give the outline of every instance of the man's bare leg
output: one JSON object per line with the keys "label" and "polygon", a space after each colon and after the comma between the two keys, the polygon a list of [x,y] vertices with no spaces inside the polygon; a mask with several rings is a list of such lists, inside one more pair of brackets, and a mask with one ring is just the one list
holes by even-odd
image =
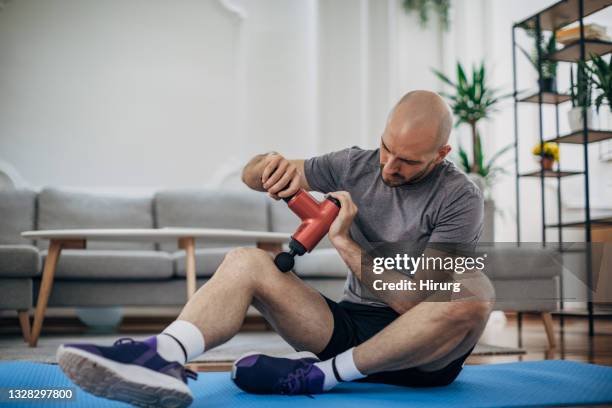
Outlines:
{"label": "man's bare leg", "polygon": [[355,348],[353,354],[356,367],[364,374],[418,367],[425,371],[433,371],[443,368],[453,361],[465,354],[476,344],[486,324],[491,307],[487,301],[458,301],[454,302],[422,302],[409,310],[376,335]]}
{"label": "man's bare leg", "polygon": [[[199,355],[203,350],[212,348],[231,338],[240,328],[250,303],[255,303],[284,338],[296,348],[319,353],[327,344],[333,332],[333,317],[323,297],[292,274],[284,274],[277,270],[269,254],[259,249],[240,248],[230,251],[217,271],[207,284],[200,288],[183,309],[178,319],[169,326],[160,334],[139,342],[122,337],[111,346],[83,343],[64,344],[58,348],[57,356],[59,365],[72,381],[86,391],[102,397],[122,401],[141,406],[187,407],[192,401],[193,397],[186,380],[198,376],[184,367],[183,362]],[[283,359],[289,362],[302,363],[296,360]]]}
{"label": "man's bare leg", "polygon": [[238,248],[229,252],[212,278],[195,293],[183,309],[178,318],[192,323],[200,329],[204,337],[207,350],[222,344],[234,336],[241,327],[249,305],[254,304],[277,331],[287,342],[296,348],[316,353],[322,351],[331,337],[333,329],[333,317],[323,297],[316,291],[304,283],[292,273],[281,273],[275,266],[270,255],[260,249],[250,248]]}

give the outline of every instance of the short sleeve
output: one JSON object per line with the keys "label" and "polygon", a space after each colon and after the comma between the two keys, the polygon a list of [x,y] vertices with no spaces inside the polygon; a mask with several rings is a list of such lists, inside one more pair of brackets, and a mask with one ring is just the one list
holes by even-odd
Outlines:
{"label": "short sleeve", "polygon": [[304,174],[307,181],[312,190],[318,191],[323,193],[327,193],[344,189],[344,181],[348,172],[350,161],[350,156],[351,148],[341,150],[308,159],[304,162]]}
{"label": "short sleeve", "polygon": [[446,199],[430,238],[429,242],[436,243],[446,243],[469,244],[476,243],[480,237],[483,228],[484,204],[482,194],[478,188],[474,186],[469,186],[463,190],[454,194]]}

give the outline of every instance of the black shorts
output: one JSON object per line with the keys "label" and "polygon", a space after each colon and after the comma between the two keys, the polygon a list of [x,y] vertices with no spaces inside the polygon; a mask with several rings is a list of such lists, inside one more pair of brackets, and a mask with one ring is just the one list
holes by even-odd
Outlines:
{"label": "black shorts", "polygon": [[[322,360],[326,360],[364,342],[379,332],[399,316],[394,310],[388,307],[376,307],[343,301],[338,303],[324,297],[333,315],[334,321],[334,327],[331,339],[323,351],[317,355]],[[434,371],[423,371],[417,368],[411,368],[394,371],[381,372],[370,375],[358,381],[390,384],[413,387],[427,387],[444,386],[453,382],[460,372],[464,362],[472,350],[440,370]]]}

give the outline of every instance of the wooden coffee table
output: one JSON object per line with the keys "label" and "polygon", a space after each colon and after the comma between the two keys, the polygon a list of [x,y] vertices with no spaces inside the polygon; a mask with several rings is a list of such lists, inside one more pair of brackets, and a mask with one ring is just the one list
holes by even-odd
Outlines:
{"label": "wooden coffee table", "polygon": [[30,347],[35,347],[39,338],[49,297],[51,293],[56,268],[62,249],[85,249],[87,240],[106,241],[178,242],[178,246],[186,251],[186,274],[187,300],[196,292],[195,239],[215,241],[219,240],[228,241],[237,244],[250,244],[256,241],[257,247],[276,254],[282,250],[282,244],[289,240],[290,234],[284,233],[252,231],[231,229],[186,228],[172,227],[155,229],[73,229],[28,231],[21,234],[24,238],[40,240],[45,239],[50,241],[48,252],[43,270],[38,299],[36,307],[32,329],[29,338]]}

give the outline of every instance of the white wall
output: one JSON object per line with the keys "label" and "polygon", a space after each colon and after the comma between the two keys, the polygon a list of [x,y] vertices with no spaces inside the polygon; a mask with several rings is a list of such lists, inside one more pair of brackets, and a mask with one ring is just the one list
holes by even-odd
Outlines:
{"label": "white wall", "polygon": [[[468,66],[485,58],[493,85],[510,91],[512,87],[511,24],[551,4],[551,0],[454,0],[451,12],[451,31],[442,33],[434,18],[427,29],[422,30],[415,15],[406,15],[399,0],[155,0],[12,0],[0,13],[0,163],[10,167],[34,187],[49,185],[126,188],[197,187],[219,180],[228,170],[236,169],[255,153],[276,150],[290,157],[306,157],[355,144],[370,148],[377,145],[390,107],[404,92],[414,89],[442,90],[442,85],[429,70],[432,66],[453,74],[456,59]],[[514,180],[511,153],[506,160],[511,175],[500,181],[493,194],[501,211],[497,221],[497,240],[514,240]],[[486,152],[491,153],[513,141],[512,103],[500,104],[500,112],[482,127]],[[523,240],[539,240],[539,188],[536,181],[523,181]],[[521,170],[536,168],[529,150],[536,142],[537,109],[521,106]],[[593,206],[610,207],[610,163],[598,163],[593,151]],[[577,207],[583,190],[580,179],[564,181],[564,202]],[[576,147],[562,147],[566,168],[580,168],[581,152]],[[523,60],[519,73],[521,90],[535,82],[534,71]],[[469,148],[467,129],[459,128],[452,139],[455,146],[460,137]],[[562,130],[568,128],[562,110]],[[599,18],[609,23],[610,13]]]}
{"label": "white wall", "polygon": [[214,181],[258,152],[277,150],[291,157],[305,157],[350,145],[376,146],[388,111],[396,99],[409,88],[430,88],[436,84],[428,68],[439,63],[438,29],[420,30],[415,17],[405,15],[398,0],[379,1],[365,0],[237,0],[127,1],[13,0],[0,15],[0,160],[15,168],[32,186],[53,185],[99,187],[123,187],[198,186]]}

